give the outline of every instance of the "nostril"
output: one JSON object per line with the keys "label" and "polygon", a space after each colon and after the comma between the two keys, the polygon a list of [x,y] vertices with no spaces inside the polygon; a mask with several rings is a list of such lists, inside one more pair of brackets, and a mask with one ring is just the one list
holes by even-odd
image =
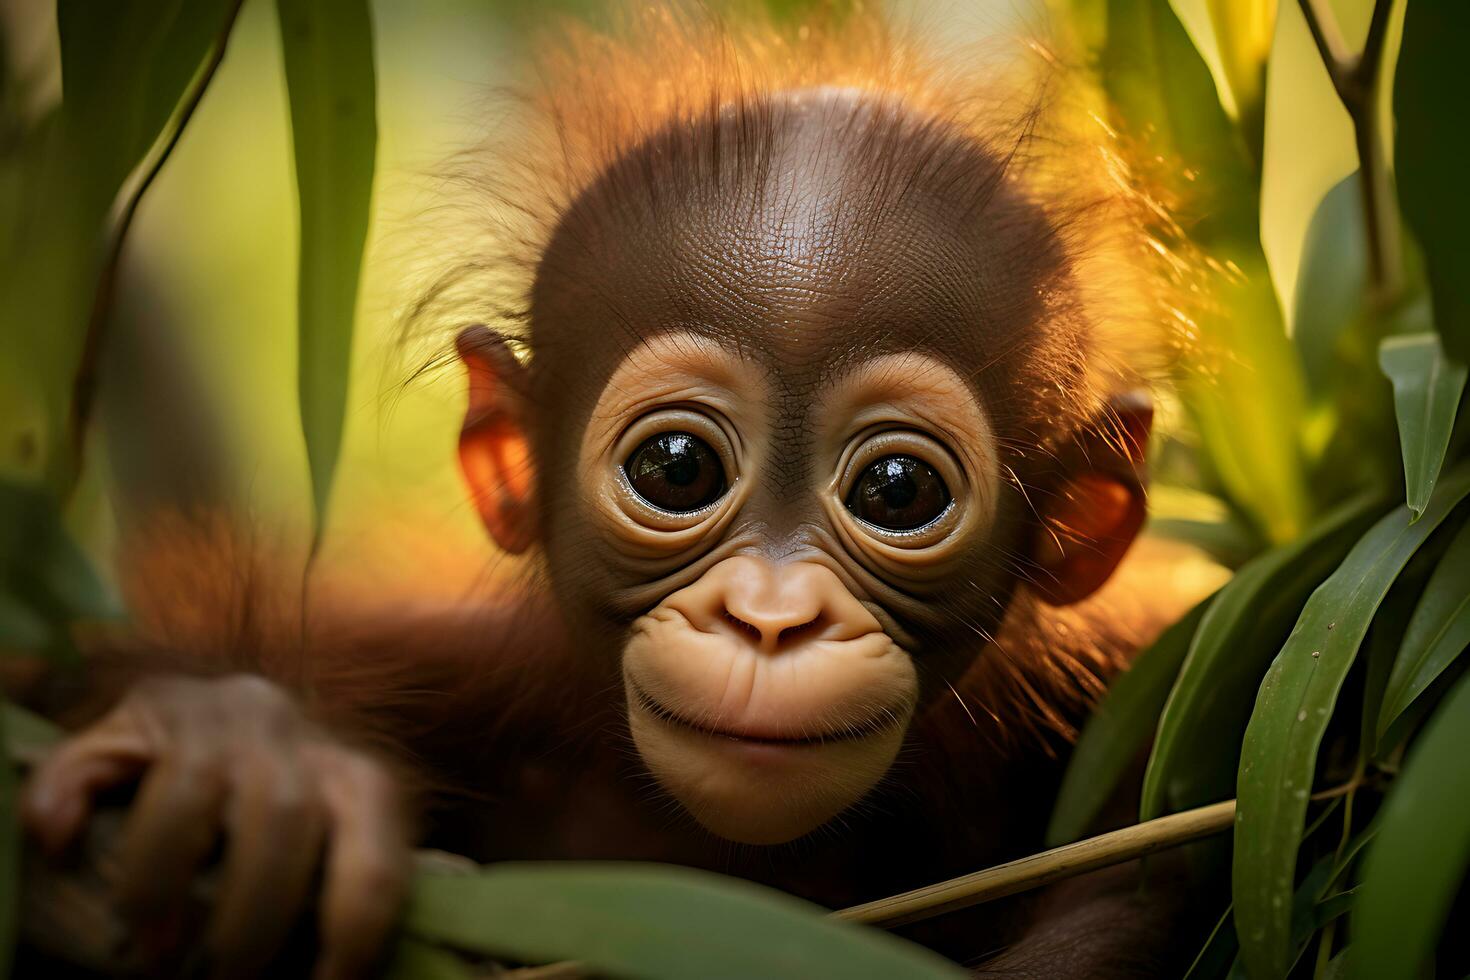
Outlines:
{"label": "nostril", "polygon": [[819,631],[825,624],[824,618],[821,614],[806,623],[784,628],[779,633],[777,639],[777,647],[787,646],[809,634]]}
{"label": "nostril", "polygon": [[762,634],[759,628],[752,624],[741,619],[730,612],[726,611],[723,619],[738,631],[744,633],[754,642],[758,644],[762,638]]}

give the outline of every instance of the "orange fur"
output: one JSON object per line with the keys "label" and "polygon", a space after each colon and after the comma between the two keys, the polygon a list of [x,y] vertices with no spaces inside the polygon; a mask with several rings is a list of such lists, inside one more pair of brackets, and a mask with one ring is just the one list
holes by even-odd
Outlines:
{"label": "orange fur", "polygon": [[721,17],[690,4],[614,4],[609,31],[571,22],[541,41],[535,61],[535,83],[496,102],[489,135],[448,167],[443,225],[432,225],[424,236],[425,254],[434,254],[433,242],[453,244],[408,317],[409,332],[441,345],[445,331],[478,321],[522,342],[536,263],[558,221],[580,192],[624,154],[668,126],[686,125],[728,107],[758,108],[784,92],[821,86],[860,90],[875,100],[898,103],[946,128],[964,133],[1008,163],[1006,176],[1043,208],[1068,255],[1069,287],[1047,296],[1049,321],[1076,325],[1049,355],[1060,362],[1044,376],[1086,378],[1054,393],[1062,417],[1100,419],[1109,394],[1150,384],[1168,370],[1191,324],[1179,296],[1190,280],[1187,262],[1171,252],[1154,231],[1172,228],[1166,209],[1143,186],[1120,141],[1091,109],[1098,102],[1085,77],[1047,42],[1012,40],[945,49],[892,27],[859,4],[850,14],[829,9],[799,24],[777,23],[755,10]]}

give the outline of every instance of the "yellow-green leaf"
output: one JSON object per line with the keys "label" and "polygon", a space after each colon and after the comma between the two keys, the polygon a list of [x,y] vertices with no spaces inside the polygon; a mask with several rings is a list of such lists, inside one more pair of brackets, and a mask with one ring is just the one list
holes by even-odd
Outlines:
{"label": "yellow-green leaf", "polygon": [[298,375],[301,419],[310,469],[318,532],[322,527],[342,440],[359,278],[369,221],[377,139],[375,77],[371,18],[367,0],[277,0],[290,105],[300,217],[300,248],[298,294]]}
{"label": "yellow-green leaf", "polygon": [[1423,333],[1414,335],[1388,337],[1380,347],[1380,366],[1392,382],[1404,467],[1407,505],[1416,515],[1422,513],[1441,469],[1467,377],[1467,367],[1446,357],[1437,334]]}
{"label": "yellow-green leaf", "polygon": [[1266,68],[1275,30],[1277,0],[1207,0],[1206,4],[1218,43],[1223,68],[1238,110],[1241,126],[1249,143],[1259,154],[1263,141]]}
{"label": "yellow-green leaf", "polygon": [[1393,509],[1365,534],[1334,573],[1313,594],[1263,681],[1242,745],[1238,782],[1232,881],[1236,920],[1243,960],[1253,976],[1282,976],[1290,964],[1290,910],[1297,855],[1320,742],[1335,708],[1339,692],[1377,608],[1414,552],[1470,491],[1470,468],[1461,468],[1442,481],[1417,523],[1406,506]]}

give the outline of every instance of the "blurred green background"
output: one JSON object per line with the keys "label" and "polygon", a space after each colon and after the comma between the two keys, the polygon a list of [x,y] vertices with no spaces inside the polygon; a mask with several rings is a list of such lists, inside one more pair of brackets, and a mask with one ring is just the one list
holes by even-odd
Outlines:
{"label": "blurred green background", "polygon": [[[287,103],[274,13],[268,4],[245,4],[222,66],[156,184],[144,199],[127,248],[118,306],[126,323],[160,322],[217,412],[228,493],[254,515],[290,526],[309,516],[310,492],[297,408],[295,295],[297,235]],[[377,184],[358,317],[343,451],[326,532],[326,547],[399,533],[407,525],[426,546],[447,541],[490,552],[460,489],[452,458],[461,397],[452,371],[404,384],[416,367],[436,352],[421,346],[397,349],[398,315],[422,284],[414,253],[416,224],[431,205],[434,169],[483,133],[487,93],[519,78],[536,19],[568,9],[582,13],[596,6],[465,0],[384,1],[373,4],[377,41],[379,140]],[[1335,95],[1295,4],[1282,4],[1270,59],[1262,191],[1262,240],[1284,311],[1291,315],[1303,245],[1310,219],[1326,191],[1356,167],[1351,124]],[[892,18],[951,42],[1029,32],[1046,23],[1046,5],[1035,0],[928,0],[886,4]],[[7,57],[33,114],[59,97],[59,57],[51,5],[29,0],[3,0]],[[88,473],[71,518],[84,540],[105,545],[109,523],[100,486],[124,452],[116,439],[93,440]],[[1209,63],[1227,107],[1233,106],[1205,0],[1176,0],[1175,8]],[[1219,511],[1212,501],[1163,487],[1155,500],[1156,516],[1213,519]],[[1372,10],[1369,0],[1335,0],[1345,35],[1359,44]]]}

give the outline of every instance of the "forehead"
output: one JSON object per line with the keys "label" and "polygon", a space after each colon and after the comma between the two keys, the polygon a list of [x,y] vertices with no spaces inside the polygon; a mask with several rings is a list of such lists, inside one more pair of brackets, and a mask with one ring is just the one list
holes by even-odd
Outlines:
{"label": "forehead", "polygon": [[674,332],[704,335],[764,365],[777,385],[797,392],[865,359],[906,351],[924,352],[944,361],[983,389],[987,374],[1012,372],[1045,337],[1045,298],[1066,269],[1047,217],[1006,177],[1004,157],[944,124],[914,116],[899,106],[840,91],[813,90],[671,126],[622,157],[568,209],[541,262],[532,298],[532,341],[537,350],[576,349],[578,356],[541,358],[559,387],[599,388],[631,349],[652,337]]}

